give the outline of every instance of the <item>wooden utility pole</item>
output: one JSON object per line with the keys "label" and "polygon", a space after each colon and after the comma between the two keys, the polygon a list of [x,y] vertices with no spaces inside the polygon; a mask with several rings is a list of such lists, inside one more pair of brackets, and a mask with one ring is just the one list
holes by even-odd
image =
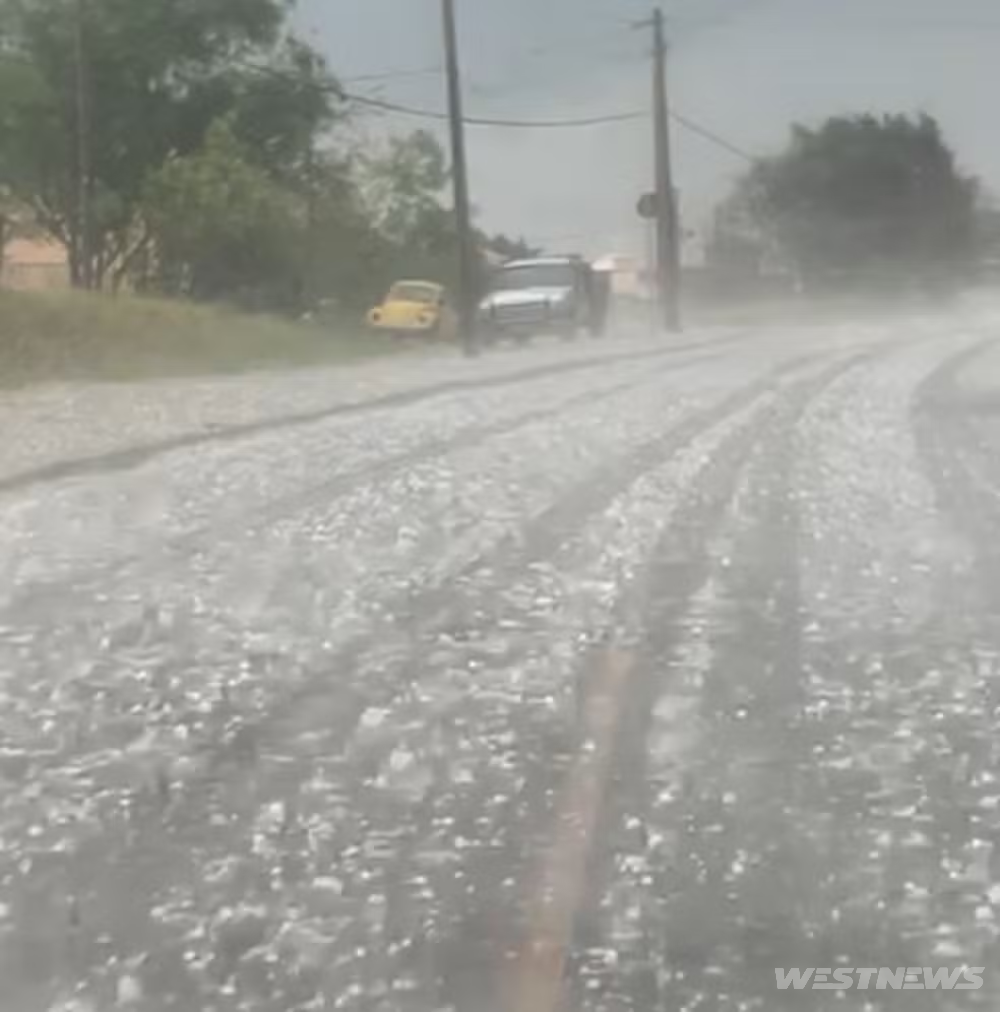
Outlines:
{"label": "wooden utility pole", "polygon": [[653,13],[654,51],[653,86],[654,90],[654,119],[657,255],[657,269],[658,285],[665,326],[668,332],[679,332],[681,328],[680,300],[681,296],[681,272],[679,210],[673,178],[666,63],[667,57],[663,12],[657,8]]}
{"label": "wooden utility pole", "polygon": [[87,9],[86,0],[76,0],[75,7],[74,53],[75,103],[75,147],[76,151],[75,184],[76,218],[74,233],[75,284],[86,289],[94,288],[92,244],[91,195],[91,132],[86,33]]}
{"label": "wooden utility pole", "polygon": [[454,195],[454,211],[459,261],[459,290],[456,294],[460,333],[466,354],[472,356],[480,352],[477,331],[477,259],[471,221],[460,68],[454,0],[442,0],[450,130]]}

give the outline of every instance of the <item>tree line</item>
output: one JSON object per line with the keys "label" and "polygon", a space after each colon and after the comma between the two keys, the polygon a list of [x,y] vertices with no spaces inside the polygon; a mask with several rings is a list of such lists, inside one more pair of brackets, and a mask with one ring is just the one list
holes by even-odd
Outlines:
{"label": "tree line", "polygon": [[[321,55],[292,31],[288,0],[0,0],[0,237],[16,228],[41,230],[66,244],[74,284],[105,290],[128,287],[173,296],[233,302],[251,308],[300,313],[331,299],[352,308],[368,304],[392,279],[409,274],[453,284],[457,256],[448,196],[449,164],[435,135],[421,130],[364,145],[352,140],[355,110]],[[1000,248],[1000,232],[975,180],[962,172],[936,121],[927,116],[836,116],[815,128],[795,126],[784,152],[756,160],[718,210],[709,246],[710,263],[721,273],[753,273],[776,264],[808,290],[848,287],[953,286],[968,275],[987,249]],[[479,235],[479,249],[513,257],[533,252],[522,241]]]}
{"label": "tree line", "polygon": [[760,270],[765,262],[794,275],[801,289],[808,292],[864,288],[882,292],[919,291],[935,293],[953,290],[971,277],[982,260],[1000,246],[992,212],[977,180],[962,171],[936,120],[927,115],[859,115],[833,116],[815,128],[794,126],[786,148],[777,155],[757,160],[738,182],[729,198],[718,209],[709,251],[712,262],[735,273]]}
{"label": "tree line", "polygon": [[[104,290],[128,287],[173,296],[233,302],[254,309],[302,313],[329,299],[354,307],[369,303],[392,278],[413,274],[448,283],[452,279],[455,239],[447,202],[449,167],[436,136],[423,130],[362,146],[349,140],[355,114],[322,56],[291,30],[287,2],[275,0],[0,0],[0,216],[9,228],[40,228],[66,245],[74,285]],[[529,250],[519,240],[480,236],[481,249],[513,255]]]}

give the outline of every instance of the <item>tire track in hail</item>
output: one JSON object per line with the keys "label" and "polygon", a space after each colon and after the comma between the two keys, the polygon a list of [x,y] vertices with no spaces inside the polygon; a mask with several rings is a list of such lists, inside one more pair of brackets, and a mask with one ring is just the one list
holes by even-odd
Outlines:
{"label": "tire track in hail", "polygon": [[969,454],[980,455],[981,450],[967,414],[961,405],[955,382],[956,375],[997,344],[997,339],[988,339],[947,357],[919,388],[914,399],[911,418],[920,460],[940,506],[945,514],[951,516],[958,531],[973,544],[974,562],[986,600],[1000,607],[1000,512],[995,503],[997,488],[987,485],[967,459]]}
{"label": "tire track in hail", "polygon": [[[173,557],[174,571],[187,571],[191,554],[209,551],[216,541],[220,528],[230,533],[234,528],[241,529],[242,538],[254,537],[269,526],[315,507],[348,496],[367,483],[387,479],[398,473],[425,464],[578,408],[611,399],[630,389],[649,382],[649,374],[578,394],[554,407],[540,408],[500,422],[471,426],[452,437],[433,439],[422,445],[349,470],[227,517],[223,526],[217,519],[165,540],[161,549],[162,556]],[[66,611],[81,599],[91,604],[95,582],[124,581],[139,562],[132,556],[112,562],[88,567],[80,573],[52,580],[35,581],[0,608],[0,624],[17,625],[30,620],[35,611],[47,616],[58,610],[64,624]],[[654,369],[654,375],[684,370],[716,357],[716,352],[710,351]],[[143,630],[142,619],[122,625],[121,633],[126,638]],[[244,529],[246,522],[253,522],[254,526]]]}
{"label": "tire track in hail", "polygon": [[357,402],[341,403],[328,407],[286,415],[276,419],[231,425],[179,436],[108,453],[50,464],[38,468],[0,477],[0,494],[91,474],[110,473],[132,470],[166,453],[208,445],[218,445],[235,442],[264,433],[275,432],[329,419],[366,414],[381,410],[405,407],[427,400],[452,394],[498,388],[550,377],[597,369],[624,362],[650,360],[707,348],[721,348],[743,340],[740,334],[710,342],[694,341],[674,346],[607,356],[597,356],[478,379],[450,381]]}
{"label": "tire track in hail", "polygon": [[[872,897],[869,862],[874,834],[886,824],[912,830],[910,819],[884,819],[893,804],[869,769],[846,753],[845,732],[859,736],[871,713],[839,709],[834,685],[860,698],[872,690],[873,670],[863,670],[875,658],[836,642],[811,642],[804,655],[797,550],[801,517],[792,477],[795,457],[819,451],[814,445],[797,447],[790,425],[776,446],[766,447],[750,469],[744,497],[751,526],[728,537],[723,565],[701,611],[690,617],[691,637],[708,648],[689,671],[683,658],[674,658],[675,688],[659,733],[684,741],[684,724],[696,726],[689,742],[668,748],[661,776],[649,778],[649,802],[624,810],[618,824],[632,825],[632,840],[624,832],[618,874],[628,885],[624,895],[642,915],[632,960],[593,972],[598,985],[593,1007],[610,997],[664,1007],[820,1008],[822,1001],[774,991],[775,966],[922,965],[934,961],[923,941],[895,911],[907,875],[920,882],[920,856],[908,867],[899,861]],[[842,993],[844,1008],[866,1006],[864,995]],[[920,1009],[938,1008],[933,996],[906,999]],[[885,748],[899,724],[891,722],[878,733]],[[879,628],[871,638],[884,647],[889,634]],[[934,647],[919,662],[933,666]],[[894,674],[901,683],[915,677],[906,671]]]}
{"label": "tire track in hail", "polygon": [[[408,655],[406,662],[413,669],[425,668],[439,648],[435,638],[444,635],[453,641],[471,643],[485,638],[499,610],[490,603],[471,599],[465,587],[486,576],[486,595],[497,595],[520,574],[550,558],[590,518],[607,507],[617,493],[660,462],[694,441],[699,435],[776,389],[785,375],[813,364],[819,356],[807,355],[795,359],[710,408],[695,412],[664,435],[647,441],[631,453],[604,466],[562,494],[559,500],[520,530],[432,586],[393,597],[381,606],[384,614],[393,616],[404,650],[413,641],[425,640],[417,658]],[[395,667],[385,662],[383,643],[376,646],[374,678],[364,680],[365,692],[346,707],[337,699],[331,717],[339,733],[346,736],[366,709],[388,706],[404,686]],[[310,708],[315,699],[330,704],[330,685],[317,676],[280,707],[276,722],[293,721],[297,707]],[[371,633],[365,631],[325,663],[324,668],[358,670],[365,667],[365,655],[372,649]],[[248,747],[248,737],[264,735],[275,721],[269,720],[262,725],[246,724],[230,743],[241,753]]]}
{"label": "tire track in hail", "polygon": [[[682,446],[703,430],[765,393],[788,371],[807,366],[814,356],[802,356],[717,405],[691,416],[665,437],[656,437],[625,458],[605,466],[570,489],[555,504],[517,533],[490,547],[486,554],[472,559],[458,571],[444,574],[437,582],[414,593],[407,591],[396,593],[380,604],[380,614],[393,617],[398,639],[418,635],[430,616],[445,615],[446,631],[460,636],[465,617],[455,615],[456,586],[475,578],[479,573],[517,572],[519,566],[543,558],[593,512],[587,504],[594,500],[596,510],[609,501],[620,483],[627,483],[669,448]],[[211,729],[206,740],[191,742],[211,780],[219,768],[254,753],[258,738],[275,724],[287,720],[300,707],[308,708],[315,699],[330,703],[329,671],[358,669],[372,646],[368,629],[297,675],[295,688],[270,701],[266,716],[256,719],[231,707],[231,700],[223,700],[220,709],[210,716]],[[343,712],[337,723],[346,733],[364,710],[386,698],[386,671],[377,671],[380,687],[372,688],[375,678],[366,682],[366,693],[348,701],[337,701]],[[262,682],[278,683],[282,680],[272,670],[292,663],[285,654],[257,656],[253,676]],[[130,628],[140,636],[146,631],[139,621]],[[116,632],[116,644],[128,630],[122,626]],[[53,757],[56,762],[64,762],[63,756]],[[394,676],[387,684],[397,685]],[[376,669],[382,659],[375,657]]]}
{"label": "tire track in hail", "polygon": [[[958,390],[957,374],[998,343],[995,339],[983,341],[945,359],[918,389],[910,416],[921,466],[942,515],[968,549],[964,559],[952,574],[956,612],[939,617],[943,629],[931,654],[920,659],[927,669],[954,672],[956,684],[942,680],[924,689],[932,707],[938,694],[938,740],[946,746],[948,759],[941,759],[923,773],[933,788],[933,801],[925,807],[933,820],[927,830],[938,850],[941,868],[966,863],[973,847],[988,855],[982,883],[970,882],[970,893],[982,889],[981,903],[991,903],[991,890],[1000,880],[1000,825],[992,816],[994,787],[1000,769],[997,718],[1000,713],[1000,684],[995,671],[1000,605],[1000,478],[995,448],[984,444],[972,423],[983,404]],[[967,964],[982,962],[988,967],[996,952],[996,933],[992,923],[969,926],[968,910],[961,907],[963,896],[944,883],[932,895],[931,916],[960,926],[962,957]],[[995,1006],[997,987],[990,978],[982,992],[966,992],[963,1007]]]}
{"label": "tire track in hail", "polygon": [[[650,770],[651,736],[660,699],[670,692],[672,657],[685,638],[693,601],[720,562],[712,546],[727,524],[737,495],[753,526],[748,534],[732,534],[732,556],[722,566],[732,605],[728,629],[715,637],[718,654],[702,690],[704,715],[722,715],[715,748],[754,769],[743,777],[746,790],[761,790],[760,772],[775,768],[768,756],[792,747],[784,723],[799,698],[801,640],[797,548],[799,520],[791,486],[796,424],[816,398],[840,377],[870,362],[877,352],[857,355],[798,385],[743,444],[711,485],[692,497],[683,522],[671,526],[628,607],[631,628],[642,631],[635,647],[635,674],[618,729],[613,772],[606,787],[607,801],[594,837],[599,841],[587,876],[597,887],[577,917],[566,981],[572,1008],[585,1009],[623,1002],[626,1007],[680,1007],[700,992],[733,991],[740,983],[730,980],[699,976],[728,912],[705,890],[692,889],[697,901],[677,900],[681,882],[699,881],[705,870],[688,868],[689,850],[699,839],[713,869],[735,859],[708,824],[726,817],[722,795],[705,800],[716,785],[699,782],[697,771],[672,769],[669,789]],[[666,855],[657,849],[675,833],[680,839]],[[682,706],[676,719],[689,726],[694,719]],[[685,905],[678,913],[669,906],[671,900]],[[780,794],[783,785],[775,783],[768,788]]]}
{"label": "tire track in hail", "polygon": [[[655,380],[656,375],[616,383],[611,387],[574,396],[557,408],[541,410],[489,427],[490,434],[495,436],[508,433],[579,407],[588,407]],[[131,621],[118,623],[110,632],[101,631],[107,638],[103,653],[111,660],[134,642],[150,655],[156,645],[149,637],[148,616],[144,613]],[[272,669],[293,663],[285,653],[275,653],[273,657],[266,654],[255,654],[256,676],[277,686],[282,680],[272,676]],[[419,601],[407,592],[397,592],[380,604],[380,614],[401,615],[411,607],[419,607]],[[81,756],[82,738],[78,736],[67,742],[73,752],[59,751],[50,754],[45,766],[51,768],[67,764],[72,755]],[[492,548],[490,552],[467,563],[458,577],[475,571],[477,566],[488,565],[491,558],[508,550],[510,541],[505,540]],[[363,647],[366,641],[364,633],[351,639],[343,650],[332,656],[326,653],[323,665],[340,665],[352,649]],[[215,731],[222,735],[221,726],[235,715],[227,698],[211,719]],[[422,449],[419,454],[407,456],[405,463],[394,460],[386,463],[386,476],[398,468],[416,465],[426,458]],[[427,448],[426,457],[464,447],[466,442],[464,434],[444,447]],[[69,623],[68,610],[49,599],[46,603],[46,613],[57,612],[61,626]],[[447,597],[454,574],[444,573],[434,586],[438,593]],[[268,722],[284,713],[283,705],[294,705],[297,697],[290,693],[284,704],[278,699],[268,701],[279,708],[277,714],[269,710]],[[235,754],[244,753],[250,728],[242,727],[239,736],[232,744]],[[172,628],[164,629],[154,622],[152,628],[153,636],[171,636]],[[467,445],[475,445],[485,433],[481,426],[474,436],[470,435]],[[366,469],[364,480],[372,480],[372,469]],[[178,665],[175,657],[168,666],[172,669]],[[345,484],[343,494],[349,494],[350,488]],[[664,376],[674,369],[662,369]],[[91,731],[86,738],[94,739]]]}
{"label": "tire track in hail", "polygon": [[[315,756],[264,783],[255,756],[263,742],[296,732],[303,741],[307,731],[295,722],[307,716],[335,740],[345,741],[367,707],[390,702],[404,688],[405,674],[433,660],[433,651],[423,642],[401,670],[396,666],[374,670],[364,696],[355,700],[341,698],[323,679],[333,667],[356,669],[370,646],[366,639],[338,657],[340,662],[318,671],[269,718],[226,741],[205,743],[206,767],[164,808],[151,797],[138,809],[106,824],[67,862],[56,861],[50,873],[27,884],[37,906],[52,905],[51,889],[63,887],[70,896],[79,895],[84,882],[91,947],[97,938],[106,935],[128,950],[147,941],[149,950],[164,944],[163,931],[148,920],[155,901],[179,882],[192,882],[209,863],[232,853],[249,830],[263,795],[279,796],[287,792],[290,783],[309,775]],[[602,468],[529,526],[519,545],[505,545],[470,570],[487,577],[486,595],[500,593],[505,581],[550,554],[596,511],[604,508],[621,488],[722,420],[776,389],[784,374],[807,367],[820,356],[803,356],[723,400],[721,404],[698,412],[661,437],[644,444],[626,458]],[[433,588],[418,598],[417,620],[435,620],[442,604],[454,599],[455,587]],[[182,952],[175,947],[165,951],[160,966],[172,965],[179,983],[187,978]],[[227,814],[222,823],[211,824],[207,814],[220,800]],[[465,620],[453,610],[433,625],[445,629]],[[67,930],[51,924],[50,949]],[[93,968],[98,949],[80,963]],[[128,888],[122,888],[123,869],[127,870]],[[248,734],[256,748],[245,747]]]}
{"label": "tire track in hail", "polygon": [[[871,857],[872,823],[864,821],[875,807],[893,808],[863,768],[845,761],[843,733],[866,721],[864,712],[839,712],[830,686],[855,679],[858,697],[870,690],[871,672],[839,643],[802,640],[798,550],[802,517],[793,476],[795,459],[820,448],[804,444],[789,423],[752,463],[739,496],[748,521],[720,539],[718,553],[722,561],[686,622],[689,627],[683,653],[668,645],[661,667],[666,709],[657,719],[659,740],[640,755],[649,791],[619,813],[619,905],[638,912],[630,958],[603,966],[600,958],[616,940],[598,920],[590,989],[578,986],[577,994],[590,996],[581,1008],[600,1007],[603,1000],[671,1007],[803,1008],[803,995],[775,993],[775,966],[922,965],[931,960],[928,951],[870,895],[865,860]],[[896,884],[914,871],[894,867]],[[920,1008],[935,1008],[931,996],[916,1000]],[[844,993],[844,1007],[855,1007],[851,993]]]}
{"label": "tire track in hail", "polygon": [[[494,707],[481,691],[473,702],[465,701],[450,709],[476,708],[473,720],[463,714],[458,728],[449,728],[440,713],[432,717],[442,725],[441,764],[430,789],[415,806],[381,806],[365,789],[346,792],[346,807],[374,812],[374,821],[356,827],[357,837],[343,842],[360,846],[371,836],[386,842],[386,854],[366,862],[359,877],[374,876],[383,890],[388,911],[382,936],[374,938],[362,927],[348,944],[386,954],[375,976],[381,979],[422,977],[422,987],[408,997],[415,1005],[467,1007],[473,998],[481,1009],[500,999],[497,977],[517,953],[530,862],[542,850],[545,831],[551,828],[553,802],[580,751],[582,729],[549,708],[525,701]],[[505,738],[517,738],[513,756],[481,754],[463,774],[464,789],[453,783],[446,769],[449,757],[462,754],[462,742]],[[735,436],[726,438],[723,455],[726,467],[738,467],[760,419],[755,417]],[[510,607],[487,611],[491,618],[516,627]],[[495,662],[507,668],[515,667],[525,659],[516,650]],[[512,776],[524,786],[504,799],[503,786]],[[352,783],[363,785],[379,775],[374,764]],[[456,789],[466,794],[457,805],[451,795]],[[498,990],[494,995],[483,994],[488,982]],[[506,769],[501,775],[493,766],[498,759]],[[406,827],[400,841],[394,827]],[[719,464],[714,460],[707,469],[714,473]],[[284,788],[271,796],[288,796]]]}

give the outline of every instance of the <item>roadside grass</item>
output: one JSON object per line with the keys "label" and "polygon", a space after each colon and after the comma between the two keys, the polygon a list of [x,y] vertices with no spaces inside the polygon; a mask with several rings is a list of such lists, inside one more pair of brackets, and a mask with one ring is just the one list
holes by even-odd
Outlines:
{"label": "roadside grass", "polygon": [[399,351],[403,346],[386,337],[367,331],[361,322],[342,319],[302,322],[165,300],[128,296],[110,297],[77,292],[29,293],[0,291],[0,387],[9,389],[37,383],[84,380],[114,382],[159,378],[219,374],[347,362]]}

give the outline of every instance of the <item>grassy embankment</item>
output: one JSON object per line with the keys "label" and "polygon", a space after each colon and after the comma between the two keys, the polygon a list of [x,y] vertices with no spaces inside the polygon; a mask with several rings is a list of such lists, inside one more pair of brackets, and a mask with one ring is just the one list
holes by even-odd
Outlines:
{"label": "grassy embankment", "polygon": [[392,340],[367,332],[359,322],[330,321],[304,323],[170,301],[122,296],[114,298],[71,292],[37,294],[0,291],[0,388],[12,388],[34,383],[83,380],[114,381],[241,372],[273,368],[292,368],[351,361],[397,349]]}

